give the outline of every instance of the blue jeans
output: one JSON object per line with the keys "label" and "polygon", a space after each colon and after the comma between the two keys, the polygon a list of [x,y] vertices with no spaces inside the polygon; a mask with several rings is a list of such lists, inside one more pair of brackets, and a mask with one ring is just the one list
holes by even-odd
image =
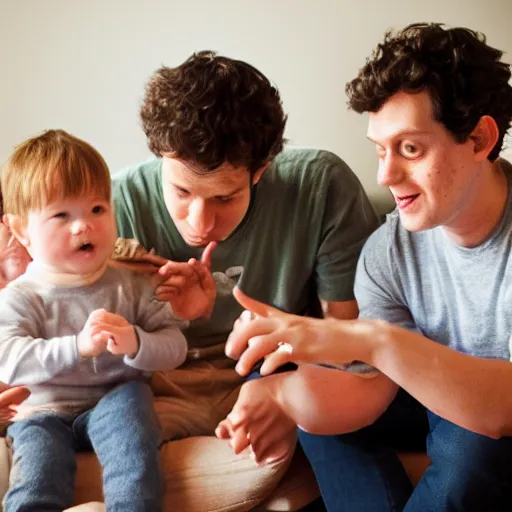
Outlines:
{"label": "blue jeans", "polygon": [[[389,511],[424,512],[479,512],[487,510],[495,512],[512,510],[512,437],[495,440],[463,429],[423,408],[418,402],[401,390],[386,412],[372,425],[353,433],[336,436],[314,436],[299,430],[299,440],[315,472],[327,510],[331,512],[385,512]],[[396,454],[396,450],[417,451],[423,449],[426,440],[427,451],[432,463],[414,490]]]}
{"label": "blue jeans", "polygon": [[11,439],[13,450],[13,464],[10,480],[10,487],[4,499],[4,512],[26,511],[61,511],[73,504],[76,468],[76,451],[93,449],[97,455],[103,469],[103,487],[106,507],[109,512],[145,511],[154,512],[162,510],[163,492],[163,476],[160,464],[160,429],[152,401],[153,396],[147,382],[133,381],[118,386],[102,398],[95,407],[77,416],[64,417],[49,413],[41,413],[15,423],[8,427],[7,436]]}

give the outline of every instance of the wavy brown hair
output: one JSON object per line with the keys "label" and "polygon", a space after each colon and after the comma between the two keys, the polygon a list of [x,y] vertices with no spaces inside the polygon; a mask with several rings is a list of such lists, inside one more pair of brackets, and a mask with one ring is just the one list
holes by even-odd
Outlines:
{"label": "wavy brown hair", "polygon": [[504,137],[510,126],[512,115],[512,88],[509,83],[511,76],[510,65],[500,61],[503,52],[487,45],[485,35],[466,28],[445,28],[440,23],[419,23],[411,25],[396,33],[387,32],[383,42],[379,44],[356,78],[347,84],[348,106],[358,113],[378,111],[388,99],[399,91],[412,92],[428,91],[432,101],[434,119],[444,125],[459,143],[465,142],[483,115],[494,117],[499,129],[499,138],[488,159],[494,161],[501,151]]}
{"label": "wavy brown hair", "polygon": [[245,62],[220,56],[210,50],[194,54],[182,64],[174,68],[162,67],[154,73],[147,84],[140,112],[143,127],[150,150],[157,156],[170,152],[174,157],[193,163],[204,171],[214,170],[225,162],[238,166],[243,166],[252,173],[260,168],[283,149],[283,134],[287,118],[284,114],[279,92],[261,72]]}

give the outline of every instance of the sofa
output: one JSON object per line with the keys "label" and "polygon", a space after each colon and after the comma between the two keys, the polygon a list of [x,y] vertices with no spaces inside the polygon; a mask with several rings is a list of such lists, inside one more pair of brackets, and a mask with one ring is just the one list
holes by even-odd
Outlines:
{"label": "sofa", "polygon": [[[252,510],[256,512],[277,511],[297,511],[313,501],[319,496],[319,491],[312,471],[300,448],[296,450],[289,467],[280,480],[276,488],[266,490],[228,487],[234,471],[239,471],[243,467],[249,478],[252,462],[249,457],[240,456],[237,461],[226,443],[217,443],[214,438],[202,437],[194,437],[163,444],[161,451],[166,483],[164,511],[196,512],[245,511]],[[102,501],[101,471],[97,458],[93,453],[79,453],[78,458],[78,466],[75,491],[75,505],[92,501]],[[415,485],[430,462],[424,453],[400,453],[400,457],[412,482]],[[11,457],[5,438],[0,438],[0,497],[7,491]],[[215,455],[227,462],[222,475],[212,471],[210,467],[200,462]],[[269,496],[261,503],[257,503],[257,496],[266,492]],[[230,462],[236,461],[231,469]]]}

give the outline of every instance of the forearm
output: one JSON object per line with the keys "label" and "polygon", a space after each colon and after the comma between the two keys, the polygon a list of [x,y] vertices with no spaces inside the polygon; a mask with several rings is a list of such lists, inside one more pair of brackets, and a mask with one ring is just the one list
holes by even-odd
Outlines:
{"label": "forearm", "polygon": [[143,371],[161,371],[174,369],[179,366],[185,361],[187,352],[187,342],[182,332],[175,326],[171,326],[155,332],[148,333],[139,327],[135,327],[139,340],[139,349],[135,357],[131,358],[125,355],[125,363],[128,365]]}
{"label": "forearm", "polygon": [[381,375],[371,379],[364,379],[356,375],[341,371],[315,367],[311,365],[300,365],[298,371],[270,376],[281,378],[276,381],[276,397],[286,414],[302,429],[315,434],[331,435],[354,431],[373,423],[386,409],[396,393],[397,386],[385,376]]}
{"label": "forearm", "polygon": [[377,368],[413,396],[434,413],[458,425],[475,432],[495,438],[512,434],[512,365],[509,361],[483,359],[459,353],[420,335],[382,322],[376,322],[372,324],[374,332],[368,339],[373,348],[369,351],[363,351],[362,356],[368,356],[366,362]]}

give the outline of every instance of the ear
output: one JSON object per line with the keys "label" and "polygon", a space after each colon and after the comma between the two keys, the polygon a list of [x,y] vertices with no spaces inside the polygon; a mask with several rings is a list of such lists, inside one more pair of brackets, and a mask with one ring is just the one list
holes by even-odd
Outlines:
{"label": "ear", "polygon": [[488,156],[495,146],[499,137],[499,129],[496,122],[493,117],[486,115],[481,117],[476,126],[469,136],[469,139],[473,142],[474,146],[473,150],[477,161],[484,161]]}
{"label": "ear", "polygon": [[270,164],[270,162],[268,162],[252,174],[252,184],[255,185],[259,182],[265,171],[269,168]]}
{"label": "ear", "polygon": [[9,228],[12,234],[22,245],[28,249],[30,245],[30,241],[26,232],[26,226],[18,215],[6,214],[3,218],[4,222]]}

